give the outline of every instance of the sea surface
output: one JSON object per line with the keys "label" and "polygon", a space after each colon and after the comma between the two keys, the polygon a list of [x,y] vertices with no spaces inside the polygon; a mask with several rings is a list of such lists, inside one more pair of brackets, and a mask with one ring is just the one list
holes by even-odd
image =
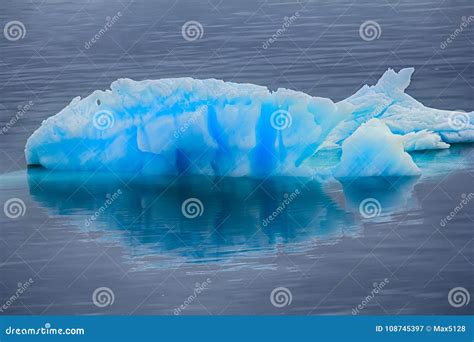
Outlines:
{"label": "sea surface", "polygon": [[[92,1],[78,2],[5,0],[0,3],[0,27],[17,20],[24,26],[22,39],[12,40],[0,35],[0,180],[0,204],[16,199],[20,214],[0,212],[0,314],[234,315],[405,314],[474,314],[474,304],[453,305],[448,292],[460,286],[474,297],[474,145],[461,143],[448,150],[413,153],[414,159],[424,174],[416,178],[372,178],[341,182],[302,178],[239,179],[198,177],[139,177],[127,174],[62,172],[26,167],[24,156],[25,140],[46,118],[60,111],[76,96],[86,96],[96,89],[107,89],[116,78],[127,77],[137,80],[176,77],[214,78],[303,91],[311,95],[343,100],[365,84],[374,84],[387,68],[416,67],[408,93],[429,107],[469,111],[474,110],[474,21],[443,45],[474,12],[473,1],[243,1],[220,0],[184,1]],[[359,32],[361,24],[374,20],[380,28],[376,39],[364,41]],[[198,40],[186,39],[181,32],[184,23],[198,21]],[[183,212],[183,203],[189,199],[198,199],[197,212]],[[325,164],[333,156],[321,154],[312,158],[315,165]],[[375,203],[375,212],[360,210],[365,199]],[[26,288],[19,296],[17,287]]]}

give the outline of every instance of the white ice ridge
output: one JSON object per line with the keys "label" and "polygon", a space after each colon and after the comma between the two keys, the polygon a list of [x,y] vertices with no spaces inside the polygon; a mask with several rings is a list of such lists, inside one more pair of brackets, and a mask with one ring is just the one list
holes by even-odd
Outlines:
{"label": "white ice ridge", "polygon": [[[388,126],[392,133],[403,135],[423,131],[427,132],[414,135],[412,134],[406,140],[408,144],[408,150],[415,149],[433,149],[450,147],[446,143],[474,142],[474,112],[467,113],[459,110],[454,111],[434,109],[425,106],[404,92],[410,83],[414,68],[406,68],[397,72],[389,68],[374,86],[365,85],[353,95],[343,100],[352,104],[356,107],[352,114],[341,122],[331,133],[320,149],[339,147],[345,139],[349,137],[361,124],[373,118],[378,118]],[[422,139],[423,143],[417,144],[416,139]],[[427,143],[430,135],[432,144]]]}
{"label": "white ice ridge", "polygon": [[[136,172],[152,174],[193,174],[264,177],[272,175],[308,176],[316,173],[307,160],[322,148],[341,148],[343,142],[355,132],[360,125],[374,117],[379,119],[391,133],[405,136],[401,140],[406,150],[446,148],[449,142],[474,141],[474,114],[432,109],[424,106],[403,92],[408,87],[413,69],[409,68],[396,73],[389,68],[375,86],[364,86],[357,93],[343,101],[335,103],[329,99],[309,96],[305,93],[284,89],[271,92],[265,87],[249,84],[239,84],[212,79],[202,80],[187,78],[135,81],[128,79],[120,79],[112,83],[111,90],[97,91],[83,99],[76,97],[60,112],[44,121],[27,141],[25,152],[28,164],[38,164],[50,169],[90,170],[105,169],[116,172]],[[359,131],[357,142],[368,149],[357,152],[372,155],[375,147],[361,143]],[[383,168],[403,173],[406,168]],[[346,147],[345,163],[358,158],[349,158]],[[393,159],[399,159],[400,155],[392,155]]]}
{"label": "white ice ridge", "polygon": [[427,150],[432,149],[443,149],[448,148],[451,146],[443,141],[438,133],[431,132],[426,130],[420,130],[422,131],[412,132],[408,133],[402,136],[402,140],[404,147],[405,151]]}

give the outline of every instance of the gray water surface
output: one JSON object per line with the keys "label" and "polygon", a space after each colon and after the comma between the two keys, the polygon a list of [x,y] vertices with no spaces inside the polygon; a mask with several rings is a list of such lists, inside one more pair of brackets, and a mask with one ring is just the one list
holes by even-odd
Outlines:
{"label": "gray water surface", "polygon": [[[0,214],[0,304],[9,303],[0,314],[175,314],[177,307],[186,306],[179,314],[352,314],[355,307],[364,304],[358,314],[473,314],[473,302],[457,309],[448,303],[448,292],[455,287],[464,287],[474,295],[473,201],[468,201],[445,226],[440,222],[474,191],[473,145],[458,145],[449,150],[414,153],[413,158],[423,171],[422,178],[362,179],[352,182],[319,183],[317,179],[213,179],[198,177],[173,179],[97,173],[52,172],[38,168],[26,169],[23,152],[26,140],[43,120],[61,110],[76,95],[86,96],[96,89],[106,89],[116,78],[151,79],[188,76],[260,84],[273,89],[284,87],[338,100],[350,95],[366,83],[373,84],[387,68],[415,67],[416,71],[408,92],[426,105],[442,109],[473,110],[474,104],[473,25],[468,26],[444,49],[439,46],[458,28],[463,18],[474,14],[473,1],[313,1],[300,3],[277,1],[159,1],[21,2],[11,0],[0,2],[0,24],[19,19],[27,30],[22,40],[10,41],[0,36],[0,125],[9,128],[0,135],[0,202],[18,197],[25,205],[24,215],[13,219]],[[184,22],[198,20],[203,26],[202,39],[187,42],[180,33]],[[359,35],[360,24],[373,19],[382,27],[379,39],[365,42]],[[203,203],[202,215],[192,219],[184,217],[180,207],[187,198],[198,198]],[[101,308],[93,303],[94,289],[107,286],[114,294],[113,304]],[[281,308],[273,305],[270,299],[272,290],[284,286],[291,294],[291,302]],[[372,197],[380,203],[380,214],[366,219],[359,210],[360,202]],[[297,11],[300,15],[280,37],[265,50],[263,44]],[[118,11],[122,16],[89,49],[85,46]],[[294,200],[268,224],[263,224],[294,191],[299,190]],[[10,300],[19,285],[31,278],[34,282],[18,299]],[[10,127],[8,123],[29,100],[34,104]],[[209,285],[195,298],[189,299],[195,292],[196,283]],[[101,207],[120,190],[120,195],[103,211]],[[383,288],[367,301],[367,297],[383,282]]]}

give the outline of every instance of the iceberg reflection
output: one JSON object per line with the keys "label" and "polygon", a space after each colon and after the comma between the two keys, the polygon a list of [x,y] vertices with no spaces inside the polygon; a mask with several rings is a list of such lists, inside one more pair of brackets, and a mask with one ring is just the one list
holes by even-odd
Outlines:
{"label": "iceberg reflection", "polygon": [[[52,171],[41,168],[29,168],[27,174],[30,195],[40,206],[47,209],[50,216],[67,216],[73,225],[86,232],[101,232],[100,241],[109,244],[119,244],[127,246],[132,257],[170,257],[183,262],[221,261],[231,256],[252,255],[284,249],[285,252],[298,252],[319,244],[331,244],[346,236],[356,237],[361,232],[358,209],[360,200],[370,195],[379,199],[387,212],[405,207],[413,188],[414,180],[400,180],[392,185],[392,191],[387,191],[388,182],[371,178],[344,183],[342,188],[335,184],[330,185],[311,180],[295,178],[275,178],[264,181],[246,178],[230,178],[212,179],[202,176],[180,178],[119,176],[109,173],[99,173]],[[190,216],[183,212],[183,203],[190,198],[198,200],[202,205],[199,212]],[[95,233],[91,239],[97,239]]]}

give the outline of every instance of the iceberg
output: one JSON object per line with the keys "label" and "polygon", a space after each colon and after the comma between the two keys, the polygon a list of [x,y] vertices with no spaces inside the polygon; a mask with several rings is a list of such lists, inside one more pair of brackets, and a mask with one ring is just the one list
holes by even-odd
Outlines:
{"label": "iceberg", "polygon": [[[404,152],[424,149],[447,148],[449,143],[474,141],[474,112],[468,113],[427,108],[406,93],[414,68],[407,68],[399,71],[387,70],[374,87],[365,85],[353,95],[339,102],[283,88],[273,92],[262,86],[250,84],[240,84],[213,79],[201,80],[186,78],[134,81],[130,79],[120,79],[112,83],[109,90],[98,90],[84,98],[76,97],[60,112],[44,121],[28,140],[24,149],[28,165],[40,165],[49,169],[66,170],[128,172],[158,175],[198,174],[211,176],[264,177],[276,175],[295,176],[314,176],[317,172],[309,160],[319,151],[327,149],[342,149],[341,165],[333,171],[338,175],[348,175],[348,170],[353,170],[355,175],[407,175],[418,174],[419,170]],[[390,151],[382,161],[369,159],[376,156],[376,148]],[[373,168],[358,167],[350,163],[375,163]],[[384,144],[377,143],[371,135],[384,139]],[[352,156],[356,146],[362,159]]]}
{"label": "iceberg", "polygon": [[[474,112],[470,112],[442,110],[427,107],[404,92],[410,83],[414,68],[406,68],[397,72],[389,68],[374,86],[365,85],[357,92],[345,100],[356,107],[352,114],[337,125],[325,142],[320,148],[340,148],[343,141],[347,138],[363,123],[373,118],[378,118],[388,126],[392,133],[403,135],[425,131],[433,132],[432,137],[428,139],[425,133],[409,136],[411,141],[410,146],[416,145],[415,140],[422,139],[423,149],[447,148],[434,134],[439,135],[443,143],[474,142]],[[429,140],[432,144],[428,145]]]}
{"label": "iceberg", "polygon": [[128,79],[120,79],[112,83],[111,90],[96,91],[84,99],[77,97],[59,113],[47,119],[28,139],[25,150],[27,163],[62,170],[95,170],[103,168],[115,171],[173,175],[180,174],[196,174],[228,176],[309,175],[313,171],[303,162],[311,157],[333,128],[352,113],[354,107],[346,102],[335,103],[329,99],[310,96],[301,92],[284,89],[271,92],[265,87],[249,84],[237,84],[213,79],[203,80],[181,78],[175,79],[136,81]]}
{"label": "iceberg", "polygon": [[334,172],[334,176],[338,178],[376,176],[417,176],[421,174],[420,170],[413,161],[410,155],[405,151],[402,137],[398,135],[393,134],[386,124],[380,120],[374,118],[363,124],[348,138],[342,143],[342,153],[341,160]]}

